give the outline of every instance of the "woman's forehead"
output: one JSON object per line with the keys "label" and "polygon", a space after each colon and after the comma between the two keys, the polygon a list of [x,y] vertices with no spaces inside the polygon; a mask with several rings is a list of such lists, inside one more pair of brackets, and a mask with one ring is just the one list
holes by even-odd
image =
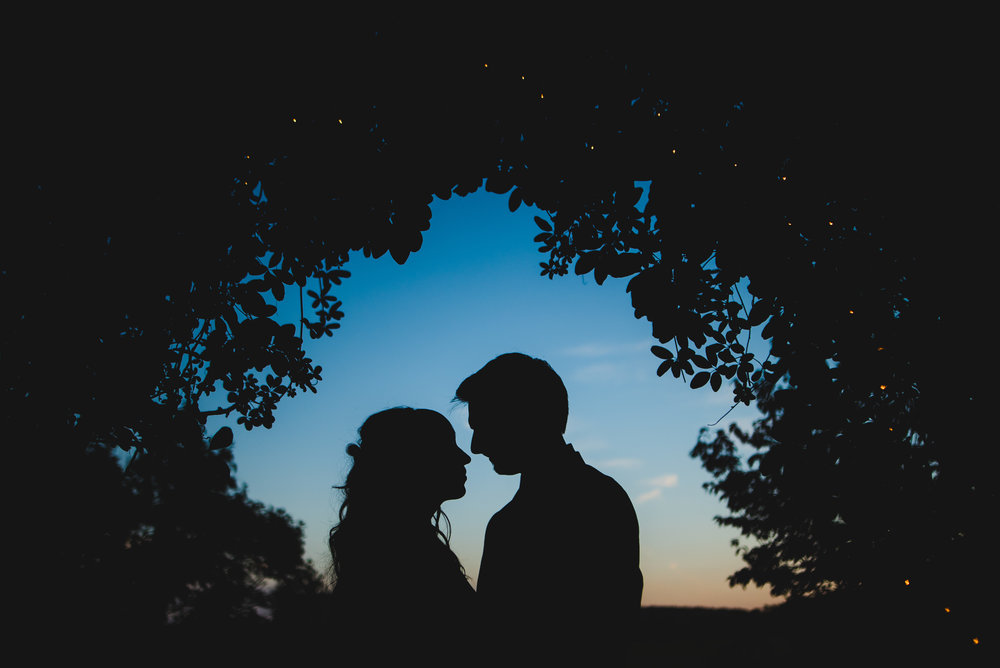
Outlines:
{"label": "woman's forehead", "polygon": [[437,412],[429,411],[425,414],[425,427],[428,434],[435,437],[447,437],[454,438],[455,432],[451,422],[444,416]]}

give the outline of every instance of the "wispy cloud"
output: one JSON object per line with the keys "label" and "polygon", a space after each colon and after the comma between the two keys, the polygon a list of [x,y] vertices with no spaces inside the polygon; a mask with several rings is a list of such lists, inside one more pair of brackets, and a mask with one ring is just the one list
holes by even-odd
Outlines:
{"label": "wispy cloud", "polygon": [[642,503],[647,502],[656,498],[660,497],[662,493],[662,489],[657,488],[648,491],[640,495],[637,499],[637,503]]}
{"label": "wispy cloud", "polygon": [[678,478],[677,474],[666,474],[647,480],[645,483],[654,487],[637,497],[637,503],[643,503],[660,497],[664,489],[676,487],[678,483]]}
{"label": "wispy cloud", "polygon": [[597,463],[597,468],[635,468],[641,465],[641,460],[634,458],[617,458],[602,461]]}
{"label": "wispy cloud", "polygon": [[671,488],[676,486],[678,482],[678,474],[666,474],[652,479],[647,482],[657,487],[666,488]]}

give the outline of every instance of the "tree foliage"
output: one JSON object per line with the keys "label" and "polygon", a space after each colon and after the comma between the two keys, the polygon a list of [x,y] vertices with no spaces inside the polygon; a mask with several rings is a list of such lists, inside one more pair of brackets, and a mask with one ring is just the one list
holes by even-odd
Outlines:
{"label": "tree foliage", "polygon": [[[635,276],[629,286],[638,314],[650,317],[656,337],[677,347],[657,349],[662,369],[701,385],[734,380],[735,399],[748,403],[770,368],[747,350],[740,335],[773,312],[782,261],[831,234],[848,234],[854,227],[844,185],[874,179],[893,166],[859,153],[848,179],[841,160],[825,162],[831,147],[841,154],[886,126],[834,128],[846,103],[833,95],[743,96],[738,90],[674,92],[671,86],[673,66],[637,35],[611,35],[601,44],[524,32],[524,48],[513,51],[500,41],[475,39],[444,44],[393,29],[360,34],[325,53],[322,92],[311,72],[294,77],[285,61],[253,72],[273,85],[262,105],[251,79],[192,79],[184,96],[132,90],[126,101],[106,90],[69,86],[24,122],[19,219],[3,257],[4,293],[10,295],[11,326],[3,331],[5,349],[25,352],[3,362],[11,416],[37,414],[125,448],[155,449],[177,415],[187,410],[188,420],[233,413],[247,429],[271,425],[280,399],[314,389],[323,373],[305,353],[305,337],[332,336],[345,312],[335,294],[352,252],[404,262],[430,225],[430,201],[479,190],[507,195],[511,211],[526,203],[541,212],[542,275],[593,274],[595,278]],[[732,287],[755,266],[755,304],[734,302]],[[298,298],[299,321],[278,322],[275,302]],[[649,182],[648,200],[640,211],[638,182]],[[73,99],[98,99],[96,106],[67,105]],[[58,392],[47,379],[61,377]]]}
{"label": "tree foliage", "polygon": [[226,624],[263,622],[278,596],[314,594],[321,589],[320,577],[303,556],[303,527],[284,512],[248,498],[246,485],[238,489],[231,476],[232,452],[227,448],[211,449],[210,444],[195,436],[180,445],[138,458],[126,469],[109,448],[91,446],[74,458],[51,466],[49,471],[54,497],[72,492],[73,502],[62,507],[62,525],[54,555],[46,555],[43,562],[68,568],[51,609],[44,612],[50,624],[62,623],[77,631],[99,627],[123,630],[154,629],[169,624],[220,626]]}
{"label": "tree foliage", "polygon": [[[921,531],[882,504],[891,488],[951,531],[972,535],[979,515],[961,513],[994,504],[993,456],[978,448],[985,393],[972,349],[988,356],[983,298],[985,255],[974,224],[996,208],[978,209],[964,129],[972,127],[961,78],[954,85],[864,68],[813,72],[811,85],[786,80],[782,88],[678,85],[682,63],[668,58],[647,32],[563,40],[525,28],[516,50],[490,40],[441,40],[391,30],[358,34],[348,44],[331,35],[320,68],[294,77],[287,62],[261,68],[210,98],[191,94],[172,108],[158,95],[129,98],[128,113],[51,104],[23,132],[31,156],[21,163],[23,207],[3,249],[1,279],[11,324],[2,331],[3,361],[5,419],[33,430],[156,453],[211,414],[236,414],[247,429],[271,426],[279,400],[315,387],[323,372],[305,353],[306,337],[331,336],[348,309],[333,294],[353,253],[405,262],[430,225],[430,202],[483,189],[506,197],[509,208],[536,207],[541,274],[625,278],[636,316],[652,323],[652,362],[698,391],[732,389],[734,403],[758,403],[765,416],[752,433],[730,432],[755,450],[750,462],[725,432],[695,448],[733,514],[723,520],[759,541],[733,582],[771,583],[777,593],[805,594],[873,579],[855,568],[859,562],[887,565],[911,548]],[[278,323],[274,303],[298,299],[300,319]],[[753,350],[748,336],[756,328],[769,349]]]}

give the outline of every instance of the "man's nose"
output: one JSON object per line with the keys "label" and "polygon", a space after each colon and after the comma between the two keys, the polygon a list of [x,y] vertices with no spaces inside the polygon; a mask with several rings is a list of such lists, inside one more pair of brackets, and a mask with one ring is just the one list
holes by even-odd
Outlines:
{"label": "man's nose", "polygon": [[483,454],[483,450],[479,447],[482,439],[477,438],[477,434],[474,430],[470,443],[470,451],[474,454]]}

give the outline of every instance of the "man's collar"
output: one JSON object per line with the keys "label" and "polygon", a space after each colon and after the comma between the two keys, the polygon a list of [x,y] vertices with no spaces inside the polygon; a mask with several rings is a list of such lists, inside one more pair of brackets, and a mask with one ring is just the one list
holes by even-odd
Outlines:
{"label": "man's collar", "polygon": [[528,488],[532,489],[536,486],[535,480],[540,481],[536,484],[544,486],[551,483],[551,479],[559,477],[563,472],[585,464],[583,458],[573,447],[571,443],[563,443],[546,453],[545,457],[534,460],[535,466],[529,471],[521,474],[521,489],[525,488],[525,478],[528,478]]}

